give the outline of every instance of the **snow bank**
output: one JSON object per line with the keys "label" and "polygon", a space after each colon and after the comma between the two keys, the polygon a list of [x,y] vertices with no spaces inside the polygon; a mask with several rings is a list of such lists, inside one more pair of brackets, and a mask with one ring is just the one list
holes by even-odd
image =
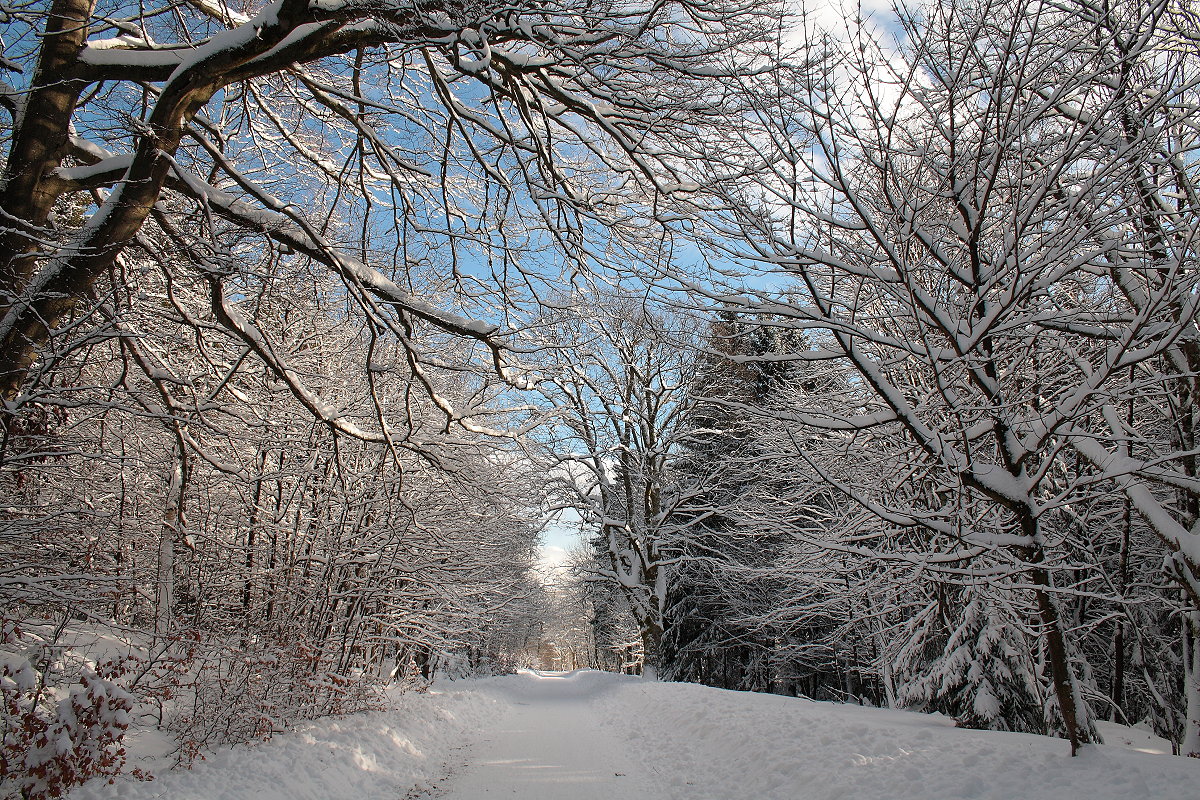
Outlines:
{"label": "snow bank", "polygon": [[768,695],[717,690],[696,685],[623,681],[595,700],[604,723],[626,739],[648,769],[662,779],[666,800],[727,800],[731,798],[829,800],[836,798],[863,800],[1136,800],[1200,797],[1200,762],[1111,746],[1087,747],[1078,758],[1070,759],[1067,741],[1031,735],[958,729],[945,717],[842,705]]}
{"label": "snow bank", "polygon": [[461,682],[424,693],[396,693],[390,696],[390,710],[314,721],[262,744],[212,754],[188,771],[168,772],[147,783],[124,777],[112,786],[96,780],[70,793],[70,800],[170,798],[176,800],[401,800],[430,788],[445,775],[453,751],[493,724],[503,706],[490,693],[478,691],[476,682]]}

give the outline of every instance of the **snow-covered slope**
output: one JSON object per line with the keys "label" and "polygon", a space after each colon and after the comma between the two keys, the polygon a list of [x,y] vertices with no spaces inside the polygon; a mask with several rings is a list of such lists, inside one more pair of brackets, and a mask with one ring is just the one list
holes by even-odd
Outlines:
{"label": "snow-covered slope", "polygon": [[212,754],[188,771],[165,772],[148,783],[126,778],[111,786],[96,780],[70,793],[70,800],[148,800],[155,797],[176,800],[395,800],[418,796],[443,778],[454,751],[494,724],[504,707],[490,693],[478,690],[475,684],[464,684],[464,688],[450,687],[440,692],[394,694],[390,710],[316,721],[257,745]]}
{"label": "snow-covered slope", "polygon": [[590,798],[661,800],[1187,800],[1200,797],[1200,761],[1136,751],[1155,747],[1154,741],[1113,725],[1105,728],[1131,744],[1090,747],[1072,760],[1065,741],[1029,735],[960,730],[943,717],[727,691],[585,671],[577,673],[536,673],[447,684],[427,693],[399,695],[390,711],[322,721],[258,746],[212,756],[188,773],[171,773],[149,783],[124,782],[114,787],[91,784],[71,795],[72,800],[107,798],[196,800],[469,800],[497,796],[531,800],[583,800]]}
{"label": "snow-covered slope", "polygon": [[1119,746],[1093,746],[1072,760],[1067,741],[1033,735],[963,730],[944,717],[721,690],[685,684],[624,683],[600,699],[606,725],[616,729],[666,780],[664,798],[695,800],[750,798],[757,800],[967,800],[1192,800],[1200,797],[1200,761],[1146,753]]}

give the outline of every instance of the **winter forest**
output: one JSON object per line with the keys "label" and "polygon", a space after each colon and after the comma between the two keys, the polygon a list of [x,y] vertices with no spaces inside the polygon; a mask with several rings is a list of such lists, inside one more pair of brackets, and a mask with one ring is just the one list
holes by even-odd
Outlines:
{"label": "winter forest", "polygon": [[[0,684],[0,796],[42,799],[126,769],[122,739],[137,728],[157,729],[179,766],[319,717],[380,707],[386,686],[420,691],[434,678],[588,667],[732,689],[944,714],[963,728],[1048,734],[1079,748],[1099,740],[1098,722],[1145,725],[1181,755],[1200,757],[1200,11],[1193,0],[920,0],[900,4],[724,0],[0,0]],[[565,565],[538,566],[545,528],[579,530],[579,544]]]}

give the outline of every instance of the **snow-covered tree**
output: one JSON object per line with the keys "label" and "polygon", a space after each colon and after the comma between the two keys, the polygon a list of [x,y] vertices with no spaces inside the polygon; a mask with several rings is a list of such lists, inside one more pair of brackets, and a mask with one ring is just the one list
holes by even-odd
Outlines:
{"label": "snow-covered tree", "polygon": [[[1121,7],[955,0],[899,13],[906,39],[897,46],[866,28],[852,29],[849,46],[805,28],[804,64],[745,82],[744,112],[762,123],[758,136],[735,127],[716,147],[755,179],[753,189],[730,179],[723,184],[730,209],[714,228],[713,243],[760,261],[773,279],[794,278],[788,297],[738,289],[722,298],[732,310],[782,317],[807,334],[813,351],[798,357],[841,364],[861,396],[840,408],[819,401],[793,409],[790,421],[846,440],[891,426],[898,476],[911,469],[922,476],[922,492],[870,492],[872,477],[823,475],[864,509],[898,531],[920,531],[908,544],[942,561],[990,551],[1031,588],[1057,703],[1073,746],[1091,739],[1074,649],[1057,588],[1072,560],[1053,514],[1105,484],[1121,491],[1179,561],[1182,587],[1190,594],[1195,535],[1174,493],[1195,487],[1184,448],[1155,440],[1142,458],[1125,454],[1134,441],[1153,440],[1154,424],[1131,432],[1117,413],[1123,400],[1150,392],[1171,394],[1193,379],[1185,355],[1196,340],[1194,270],[1197,223],[1194,178],[1197,55],[1179,37],[1194,20],[1187,4],[1159,0]],[[1078,457],[1090,466],[1068,474],[1062,464]],[[820,454],[801,446],[800,455],[819,466]]]}
{"label": "snow-covered tree", "polygon": [[[250,294],[232,304],[249,318],[278,321],[292,335],[283,353],[325,402],[355,423],[379,418],[376,404],[404,405],[407,430],[393,430],[391,442],[366,442],[315,420],[238,338],[214,323],[203,285],[171,280],[168,269],[150,261],[140,278],[144,291],[121,298],[121,337],[94,336],[86,349],[61,357],[54,382],[36,389],[37,406],[52,410],[44,426],[11,431],[0,477],[8,491],[0,525],[5,611],[48,642],[59,626],[77,640],[85,630],[122,638],[139,662],[119,678],[139,700],[139,718],[150,716],[178,738],[181,762],[218,743],[256,738],[316,714],[345,712],[377,703],[377,688],[390,679],[426,679],[451,660],[503,663],[507,629],[520,622],[519,608],[533,590],[536,488],[511,441],[452,427],[424,388],[414,384],[398,343],[372,337],[320,303],[330,285],[298,265],[276,266],[270,291]],[[436,387],[440,396],[465,403],[478,387],[471,379],[442,375]],[[81,662],[45,675],[56,691],[77,679]],[[370,360],[370,377],[353,367]]]}
{"label": "snow-covered tree", "polygon": [[[742,44],[756,41],[769,14],[711,0],[620,6],[590,0],[517,4],[279,0],[237,8],[198,0],[151,8],[135,2],[98,5],[92,0],[46,0],[9,12],[3,63],[16,85],[4,84],[0,104],[12,121],[0,189],[5,222],[0,231],[0,373],[5,403],[21,403],[22,387],[78,343],[78,325],[107,301],[97,284],[146,243],[147,224],[156,225],[177,250],[170,269],[206,278],[219,325],[236,334],[316,417],[356,435],[383,436],[356,429],[325,405],[281,355],[280,332],[238,312],[230,301],[246,289],[229,274],[230,245],[215,234],[219,228],[258,248],[313,261],[341,282],[346,311],[399,338],[414,369],[434,370],[439,360],[412,336],[424,324],[480,344],[476,356],[504,368],[505,312],[555,274],[529,261],[546,249],[583,271],[596,253],[585,240],[604,226],[614,230],[631,221],[619,194],[638,184],[647,197],[680,189],[666,140],[680,130],[708,123],[717,110],[706,86]],[[435,265],[448,292],[419,285],[414,265]],[[445,408],[447,415],[469,418],[473,409]]]}
{"label": "snow-covered tree", "polygon": [[352,687],[413,671],[426,675],[458,650],[477,661],[510,642],[509,628],[525,624],[535,532],[527,510],[540,504],[514,438],[529,419],[512,405],[513,390],[531,386],[511,346],[549,286],[649,247],[655,205],[694,189],[681,179],[669,139],[712,123],[721,111],[711,80],[738,68],[740,47],[757,41],[773,15],[737,4],[565,2],[512,4],[274,0],[244,3],[48,0],[3,8],[1,125],[0,221],[0,576],[5,608],[41,627],[88,622],[115,626],[137,642],[163,683],[188,679],[191,706],[170,719],[190,746],[254,736],[301,716],[349,708]]}
{"label": "snow-covered tree", "polygon": [[692,680],[728,688],[766,690],[781,681],[794,683],[794,666],[779,664],[785,638],[780,627],[765,622],[786,602],[774,574],[782,534],[778,527],[752,531],[737,511],[738,501],[756,485],[773,483],[773,475],[755,465],[757,414],[786,382],[796,377],[796,365],[771,358],[770,354],[803,349],[803,338],[794,329],[747,322],[726,311],[712,321],[707,339],[696,351],[697,365],[689,385],[680,452],[674,460],[675,493],[680,497],[674,521],[680,562],[670,587],[664,669],[675,680]]}
{"label": "snow-covered tree", "polygon": [[899,682],[898,699],[901,704],[920,710],[941,712],[957,720],[963,727],[1038,732],[1046,730],[1039,681],[1025,634],[1015,621],[1002,617],[1002,608],[979,587],[969,587],[955,594],[952,604],[933,602],[912,619],[907,629],[908,639],[897,660]]}
{"label": "snow-covered tree", "polygon": [[691,360],[684,335],[666,313],[637,304],[636,298],[612,297],[598,303],[575,298],[572,308],[555,314],[552,340],[546,343],[544,393],[561,415],[548,445],[553,473],[560,479],[562,502],[576,507],[586,525],[595,526],[596,578],[622,596],[640,635],[645,674],[657,673],[670,571],[675,560],[672,513],[678,500],[671,462],[678,448]]}

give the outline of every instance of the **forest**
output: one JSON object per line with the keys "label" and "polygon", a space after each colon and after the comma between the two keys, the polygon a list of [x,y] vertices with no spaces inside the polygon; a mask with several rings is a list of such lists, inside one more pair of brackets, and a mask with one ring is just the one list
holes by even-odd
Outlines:
{"label": "forest", "polygon": [[[892,5],[726,0],[0,0],[0,734],[0,797],[42,798],[126,769],[122,737],[149,726],[171,739],[176,764],[319,717],[378,707],[386,685],[421,690],[433,678],[587,666],[718,687],[946,714],[963,727],[1062,736],[1074,751],[1098,739],[1096,720],[1145,725],[1183,756],[1200,757],[1200,11],[1192,0],[930,0]],[[564,569],[538,568],[540,534],[549,524],[579,528],[580,545]]]}

